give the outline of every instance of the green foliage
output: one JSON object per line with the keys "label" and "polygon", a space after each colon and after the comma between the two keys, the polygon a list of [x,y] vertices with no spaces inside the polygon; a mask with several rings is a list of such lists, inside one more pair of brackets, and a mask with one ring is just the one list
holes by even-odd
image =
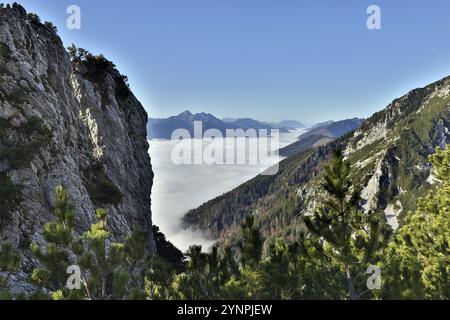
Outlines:
{"label": "green foliage", "polygon": [[185,257],[183,253],[178,249],[169,241],[167,241],[165,235],[161,232],[157,226],[153,226],[152,228],[157,250],[157,255],[170,264],[176,271],[180,273],[185,271]]}
{"label": "green foliage", "polygon": [[7,61],[10,60],[11,56],[11,50],[7,44],[3,42],[0,42],[0,57],[1,57]]}
{"label": "green foliage", "polygon": [[21,191],[19,186],[14,185],[6,173],[0,172],[0,229],[5,226],[8,221],[10,217],[11,212],[17,208],[20,202],[21,198]]}
{"label": "green foliage", "polygon": [[[62,186],[56,189],[55,221],[45,225],[43,235],[48,245],[42,250],[34,244],[32,249],[42,267],[33,271],[31,278],[40,289],[28,299],[146,299],[153,300],[170,299],[356,299],[366,298],[411,299],[449,299],[450,179],[450,151],[438,149],[436,154],[430,158],[436,176],[441,182],[438,188],[419,201],[418,209],[410,215],[405,225],[399,229],[393,241],[388,243],[391,232],[383,214],[362,212],[359,203],[359,191],[351,182],[351,167],[340,151],[336,152],[330,164],[325,167],[322,186],[326,196],[313,214],[303,218],[303,232],[295,240],[279,237],[264,239],[260,226],[253,215],[246,218],[238,231],[238,242],[214,245],[210,252],[204,252],[200,246],[192,246],[186,254],[187,261],[155,226],[153,232],[159,254],[146,261],[145,250],[149,235],[142,231],[135,232],[122,243],[114,242],[108,226],[108,212],[99,208],[96,212],[97,221],[79,236],[75,231],[75,208]],[[0,272],[7,275],[18,269],[19,261],[11,246],[7,245],[0,250]],[[381,267],[383,282],[381,290],[367,290],[365,273],[369,264]],[[66,285],[68,277],[67,267],[72,265],[80,266],[82,285],[81,290],[67,290]],[[5,292],[1,297],[13,298]]]}
{"label": "green foliage", "polygon": [[249,215],[246,219],[241,228],[242,232],[242,239],[239,244],[240,254],[245,266],[251,267],[256,267],[261,259],[263,242],[262,238],[260,234],[260,230],[255,226],[254,217]]}
{"label": "green foliage", "polygon": [[150,262],[145,278],[145,298],[151,300],[166,300],[173,299],[175,292],[172,287],[172,283],[174,280],[176,273],[175,271],[169,263],[163,259],[158,257],[154,257]]}
{"label": "green foliage", "polygon": [[66,48],[73,62],[80,62],[86,59],[86,54],[87,56],[88,51],[82,48],[78,48],[73,44]]}
{"label": "green foliage", "polygon": [[363,274],[370,264],[374,265],[379,261],[382,250],[387,242],[390,235],[390,230],[386,224],[384,215],[375,213],[364,213],[359,207],[359,190],[352,187],[350,176],[350,163],[344,159],[341,151],[337,150],[330,165],[326,166],[322,187],[328,193],[328,198],[324,200],[323,205],[311,216],[304,216],[304,222],[312,236],[307,235],[317,251],[317,259],[325,259],[331,268],[335,268],[343,274],[348,286],[348,299],[360,299],[365,283],[357,283],[358,274]]}
{"label": "green foliage", "polygon": [[385,262],[386,267],[389,271],[385,285],[383,295],[387,298],[418,299],[450,299],[450,293],[450,169],[450,149],[442,150],[438,148],[436,154],[430,157],[436,176],[441,182],[437,189],[429,192],[425,198],[419,199],[417,211],[409,214],[405,224],[397,233],[394,241],[390,244]]}
{"label": "green foliage", "polygon": [[[89,230],[85,231],[80,237],[75,234],[75,208],[69,199],[69,194],[61,187],[57,187],[56,192],[55,215],[56,220],[45,225],[43,235],[47,243],[45,250],[41,250],[37,245],[32,245],[32,251],[43,267],[33,271],[31,279],[36,285],[52,290],[52,299],[125,299],[131,294],[130,288],[133,284],[134,288],[143,291],[144,285],[144,280],[138,264],[144,257],[144,248],[136,241],[145,241],[141,233],[139,236],[133,235],[124,243],[114,242],[107,225],[107,211],[102,209],[96,211],[97,223],[92,224]],[[78,290],[69,290],[66,285],[69,277],[67,271],[69,266],[76,266],[80,268],[81,272],[80,278],[82,287]]]}
{"label": "green foliage", "polygon": [[44,24],[45,28],[46,27],[53,32],[56,33],[58,32],[58,30],[56,26],[54,26],[52,22],[46,21]]}
{"label": "green foliage", "polygon": [[119,101],[123,101],[129,97],[131,93],[130,88],[128,77],[124,75],[118,75],[120,76],[116,78],[116,97],[117,97]]}
{"label": "green foliage", "polygon": [[37,14],[33,13],[28,13],[27,16],[27,20],[33,23],[37,24],[41,23],[41,19],[40,18]]}
{"label": "green foliage", "polygon": [[73,44],[67,48],[69,54],[73,62],[86,62],[94,66],[98,67],[102,69],[115,68],[114,63],[106,59],[102,54],[98,55],[94,55],[87,50],[82,48],[78,48]]}
{"label": "green foliage", "polygon": [[[114,76],[116,85],[116,97],[119,101],[123,102],[130,96],[131,92],[130,90],[127,76],[123,75],[118,72],[114,63],[105,58],[103,54],[98,55],[94,55],[87,50],[82,48],[78,48],[73,44],[67,48],[69,55],[73,63],[84,63],[88,72],[84,75],[88,78],[97,83],[102,83],[102,81],[106,71],[117,71],[110,74]],[[102,100],[106,100],[107,96],[106,89],[101,87]]]}
{"label": "green foliage", "polygon": [[[37,244],[31,246],[32,251],[43,267],[40,269],[33,270],[31,277],[32,282],[39,286],[56,291],[66,286],[68,276],[66,272],[68,267],[77,263],[78,261],[73,261],[70,255],[75,254],[76,260],[78,259],[83,250],[79,239],[75,237],[74,225],[75,219],[75,207],[70,201],[67,192],[61,187],[56,188],[55,216],[56,220],[45,225],[43,235],[47,245],[43,252]],[[86,288],[86,282],[84,282],[84,291],[72,298],[80,298],[84,295],[88,295]]]}
{"label": "green foliage", "polygon": [[46,127],[41,119],[35,116],[32,116],[19,127],[12,127],[7,119],[3,119],[0,124],[0,158],[5,159],[12,169],[19,169],[28,166],[41,148],[46,146],[51,142],[52,134],[50,130]]}
{"label": "green foliage", "polygon": [[99,205],[107,204],[111,204],[116,206],[120,204],[122,200],[123,196],[119,189],[117,187],[110,179],[107,175],[104,168],[102,164],[97,164],[88,169],[83,171],[83,173],[87,181],[87,190],[94,204]]}
{"label": "green foliage", "polygon": [[268,257],[262,265],[262,272],[264,284],[264,293],[271,299],[284,298],[289,300],[295,292],[295,281],[293,281],[295,273],[292,267],[293,259],[292,252],[287,243],[281,238],[276,238],[274,242],[270,244],[270,247]]}

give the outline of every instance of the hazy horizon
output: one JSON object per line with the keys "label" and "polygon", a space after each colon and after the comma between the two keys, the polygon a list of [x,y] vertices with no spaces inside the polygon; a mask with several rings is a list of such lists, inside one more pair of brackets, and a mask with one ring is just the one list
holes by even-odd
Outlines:
{"label": "hazy horizon", "polygon": [[79,0],[76,4],[81,8],[82,16],[81,30],[66,29],[67,8],[73,1],[24,0],[19,2],[28,10],[55,24],[65,45],[75,44],[97,54],[102,53],[116,64],[119,70],[128,76],[132,90],[152,117],[164,118],[189,109],[194,113],[208,112],[220,117],[252,118],[268,122],[274,122],[289,119],[310,123],[359,117],[366,118],[385,107],[394,99],[405,94],[409,91],[440,79],[450,74],[450,43],[443,41],[446,30],[450,29],[450,20],[446,19],[445,12],[450,12],[450,3],[446,1],[434,1],[431,7],[426,2],[394,1],[379,0],[375,4],[381,8],[381,30],[369,30],[366,25],[368,7],[373,1],[332,1],[321,3],[286,1],[282,4],[265,1],[238,1],[214,2],[202,0],[184,1],[150,1],[136,0],[125,3],[132,10],[122,10],[124,3],[111,3],[103,0],[95,1]]}

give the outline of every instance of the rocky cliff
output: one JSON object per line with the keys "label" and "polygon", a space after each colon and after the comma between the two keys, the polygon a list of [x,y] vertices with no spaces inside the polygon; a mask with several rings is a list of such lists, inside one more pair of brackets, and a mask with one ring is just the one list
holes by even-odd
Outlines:
{"label": "rocky cliff", "polygon": [[[150,196],[153,176],[146,137],[147,113],[129,89],[123,76],[105,59],[95,59],[72,62],[61,41],[50,24],[42,24],[36,17],[28,15],[21,6],[0,8],[0,241],[10,240],[20,251],[23,257],[21,272],[12,279],[17,287],[27,285],[27,275],[35,264],[29,252],[30,243],[42,243],[42,226],[53,218],[54,192],[56,186],[61,185],[68,190],[76,207],[77,230],[85,231],[95,220],[95,209],[99,207],[109,209],[109,223],[118,241],[139,227],[151,233],[152,227],[150,207]],[[152,236],[146,248],[149,254],[155,253],[155,244]]]}

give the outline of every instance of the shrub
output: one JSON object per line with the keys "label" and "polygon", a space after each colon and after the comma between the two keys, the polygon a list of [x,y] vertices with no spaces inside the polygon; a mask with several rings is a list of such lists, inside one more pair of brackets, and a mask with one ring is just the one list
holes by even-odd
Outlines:
{"label": "shrub", "polygon": [[92,54],[87,50],[82,48],[78,48],[73,44],[67,48],[69,54],[73,62],[87,62],[92,65],[98,67],[105,69],[109,67],[114,68],[116,67],[114,63],[105,58],[104,54],[96,55]]}
{"label": "shrub", "polygon": [[0,228],[4,227],[7,221],[9,220],[11,211],[17,208],[21,198],[21,192],[19,187],[14,185],[8,176],[3,171],[0,174]]}
{"label": "shrub", "polygon": [[[18,169],[25,167],[31,162],[40,148],[49,144],[52,137],[51,131],[43,125],[42,119],[33,116],[19,128],[13,129],[7,120],[3,119],[0,122],[0,158],[5,159],[11,168]],[[16,129],[16,135],[8,134],[8,131]]]}
{"label": "shrub", "polygon": [[11,57],[11,50],[7,44],[3,42],[0,42],[0,57],[2,57],[7,60],[9,60]]}
{"label": "shrub", "polygon": [[36,23],[41,23],[40,17],[37,14],[33,13],[28,13],[27,15],[27,19],[29,22]]}
{"label": "shrub", "polygon": [[55,33],[59,32],[58,31],[57,27],[53,25],[54,24],[48,21],[47,20],[44,24],[44,26],[48,28],[50,30]]}
{"label": "shrub", "polygon": [[109,178],[106,174],[102,164],[98,164],[86,170],[84,170],[83,174],[87,181],[87,190],[92,200],[95,205],[110,204],[117,206],[122,200],[123,196],[120,191]]}
{"label": "shrub", "polygon": [[130,94],[130,89],[128,81],[128,77],[124,75],[120,75],[116,80],[116,86],[117,98],[120,100],[124,100],[128,98]]}

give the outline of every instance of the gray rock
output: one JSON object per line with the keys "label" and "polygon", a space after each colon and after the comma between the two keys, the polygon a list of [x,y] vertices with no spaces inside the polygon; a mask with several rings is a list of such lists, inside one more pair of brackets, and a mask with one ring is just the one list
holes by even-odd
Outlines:
{"label": "gray rock", "polygon": [[[95,219],[95,208],[100,207],[109,209],[109,223],[116,241],[121,241],[134,230],[143,229],[151,233],[152,224],[150,206],[150,198],[153,176],[148,150],[149,146],[146,137],[147,114],[138,100],[124,84],[119,72],[112,66],[103,69],[87,62],[72,63],[58,36],[40,24],[28,22],[22,8],[17,7],[0,9],[0,122],[0,173],[21,189],[22,194],[19,205],[9,212],[9,219],[1,222],[0,241],[9,240],[20,250],[23,259],[21,272],[14,276],[13,290],[30,288],[27,282],[27,275],[36,264],[28,248],[29,242],[44,244],[41,233],[43,225],[53,219],[54,189],[60,184],[67,189],[76,207],[77,232],[84,232]],[[13,165],[9,158],[7,142],[12,142],[29,149],[19,165]],[[117,199],[111,200],[96,197],[91,189],[100,188],[105,184],[98,183],[99,176],[116,193]],[[35,120],[43,131],[50,132],[50,136],[40,133],[24,134],[23,125]],[[153,237],[147,245],[148,255],[154,254],[156,250]],[[94,191],[105,192],[111,189]]]}

